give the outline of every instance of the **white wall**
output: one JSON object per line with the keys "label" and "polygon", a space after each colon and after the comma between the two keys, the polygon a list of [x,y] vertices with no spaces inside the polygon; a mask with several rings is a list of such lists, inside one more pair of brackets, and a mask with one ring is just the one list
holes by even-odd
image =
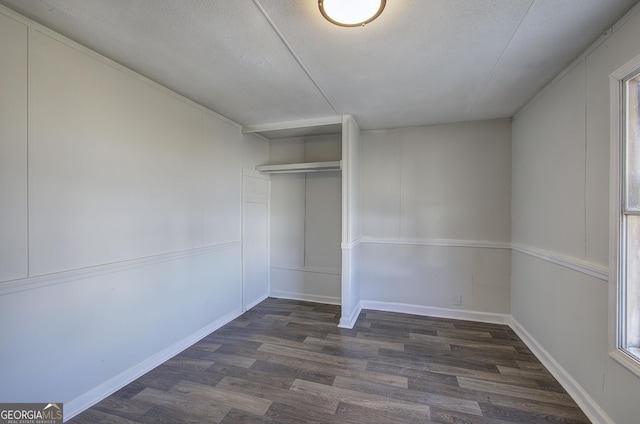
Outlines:
{"label": "white wall", "polygon": [[266,162],[268,146],[254,137],[242,135],[238,126],[95,54],[3,8],[0,12],[0,162],[1,230],[0,245],[0,376],[0,399],[6,402],[65,402],[66,419],[242,312],[242,168]]}
{"label": "white wall", "polygon": [[512,236],[515,249],[512,260],[512,314],[517,323],[559,365],[559,369],[583,394],[582,398],[601,420],[611,419],[617,423],[637,423],[640,415],[640,379],[611,359],[607,352],[608,294],[607,269],[608,263],[609,146],[610,140],[609,74],[640,53],[640,9],[636,6],[611,32],[568,68],[515,117],[513,124],[513,147]]}
{"label": "white wall", "polygon": [[[311,173],[271,174],[271,296],[339,304],[341,295],[341,171]],[[273,140],[269,143],[269,163],[274,164],[341,160],[341,135],[333,135]]]}
{"label": "white wall", "polygon": [[511,158],[510,140],[511,124],[507,119],[471,123],[363,132],[361,144],[361,230],[363,235],[360,254],[361,266],[361,298],[366,301],[386,302],[492,313],[509,313],[510,176]]}

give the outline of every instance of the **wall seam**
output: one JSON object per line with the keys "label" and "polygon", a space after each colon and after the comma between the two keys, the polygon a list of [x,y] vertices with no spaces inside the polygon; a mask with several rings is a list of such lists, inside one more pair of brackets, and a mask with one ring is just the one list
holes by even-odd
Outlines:
{"label": "wall seam", "polygon": [[464,116],[464,121],[467,121],[472,112],[475,108],[479,100],[486,91],[487,87],[493,78],[499,65],[500,65],[509,47],[523,24],[530,13],[536,1],[532,0],[524,14],[513,31],[508,41],[504,47],[498,58],[495,62],[484,83],[476,95]]}
{"label": "wall seam", "polygon": [[404,139],[403,138],[404,130],[399,128],[398,133],[398,140],[399,148],[398,146],[399,156],[398,160],[399,162],[399,183],[400,187],[399,194],[399,209],[398,236],[401,237],[403,236],[403,193],[403,162],[403,147]]}
{"label": "wall seam", "polygon": [[241,196],[240,201],[240,244],[241,266],[240,274],[241,278],[241,285],[240,289],[241,295],[241,311],[245,313],[245,301],[246,279],[246,273],[245,269],[246,261],[245,255],[246,251],[245,240],[245,224],[246,214],[245,199],[246,195],[245,190],[245,166],[244,161],[245,157],[244,136],[243,137],[243,142],[240,151],[241,160],[240,161],[241,166],[240,169],[240,192]]}
{"label": "wall seam", "polygon": [[201,174],[201,245],[204,246],[205,240],[205,205],[206,197],[205,193],[206,167],[206,143],[207,139],[206,132],[206,114],[201,110],[202,116],[202,133]]}
{"label": "wall seam", "polygon": [[31,148],[30,141],[31,137],[30,112],[30,83],[31,79],[30,72],[31,67],[30,60],[30,41],[32,30],[31,28],[27,26],[27,37],[26,41],[27,45],[26,56],[27,78],[26,79],[26,207],[27,211],[26,226],[26,263],[27,267],[26,272],[27,278],[31,277],[31,262],[30,258],[31,250],[30,225],[31,221],[30,196],[30,175],[31,167],[30,152]]}
{"label": "wall seam", "polygon": [[325,92],[322,89],[316,80],[311,74],[300,58],[295,52],[291,45],[287,41],[282,33],[260,3],[259,0],[253,0],[253,2],[267,21],[272,29],[276,34],[291,56],[293,58],[310,81],[316,88],[320,94],[325,100],[330,108],[338,115],[341,115],[336,109]]}
{"label": "wall seam", "polygon": [[30,19],[1,4],[0,5],[0,14],[8,17],[27,26],[30,31],[34,31],[52,39],[58,41],[75,50],[101,63],[119,71],[153,88],[182,102],[190,105],[204,111],[229,124],[239,129],[242,127],[239,123],[183,96],[156,82],[128,68],[121,64],[110,59],[105,56],[94,51],[85,46],[78,43],[49,28]]}
{"label": "wall seam", "polygon": [[583,69],[584,77],[583,81],[584,85],[584,176],[583,189],[584,197],[583,195],[584,219],[584,256],[586,260],[588,257],[588,228],[587,224],[588,214],[588,206],[587,197],[588,193],[587,189],[588,181],[587,177],[588,173],[587,169],[588,165],[588,108],[587,89],[588,85],[587,80],[587,69],[586,56],[583,60]]}
{"label": "wall seam", "polygon": [[[303,267],[307,267],[307,244],[306,246],[307,238],[307,221],[308,199],[307,193],[308,187],[308,173],[303,173],[304,181],[303,189],[304,203],[303,227],[302,242],[302,248],[303,250],[302,255],[303,263]],[[307,149],[308,145],[307,138],[303,138],[304,146],[303,161],[307,161]]]}

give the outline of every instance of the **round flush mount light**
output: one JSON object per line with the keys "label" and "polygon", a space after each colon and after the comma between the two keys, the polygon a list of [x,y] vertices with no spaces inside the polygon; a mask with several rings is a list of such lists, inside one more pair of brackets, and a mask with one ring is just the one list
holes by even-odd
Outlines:
{"label": "round flush mount light", "polygon": [[363,26],[377,18],[382,12],[385,6],[387,0],[318,0],[319,10],[326,19],[334,24],[341,26],[350,27]]}

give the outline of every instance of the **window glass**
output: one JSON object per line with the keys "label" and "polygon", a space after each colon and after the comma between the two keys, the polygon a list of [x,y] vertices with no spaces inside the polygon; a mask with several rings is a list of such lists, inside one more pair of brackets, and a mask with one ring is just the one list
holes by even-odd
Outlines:
{"label": "window glass", "polygon": [[620,281],[621,287],[618,307],[620,315],[619,322],[619,332],[620,348],[633,357],[640,361],[640,71],[624,82],[624,143],[623,178],[625,186],[623,204],[621,234],[623,245],[621,262],[623,271]]}
{"label": "window glass", "polygon": [[626,82],[626,103],[625,107],[626,111],[626,126],[625,124],[626,142],[626,210],[640,212],[640,119],[639,98],[640,82],[640,77],[636,76]]}
{"label": "window glass", "polygon": [[640,239],[640,216],[628,216],[626,222],[627,232],[626,255],[626,281],[624,293],[626,298],[626,305],[624,312],[623,324],[625,328],[623,340],[624,347],[632,351],[632,353],[638,354],[640,346]]}

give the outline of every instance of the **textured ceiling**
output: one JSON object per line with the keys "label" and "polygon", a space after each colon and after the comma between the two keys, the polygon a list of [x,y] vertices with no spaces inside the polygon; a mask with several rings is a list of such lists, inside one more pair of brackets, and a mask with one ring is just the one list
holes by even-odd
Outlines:
{"label": "textured ceiling", "polygon": [[0,0],[4,5],[241,124],[250,125],[352,114],[363,129],[378,129],[510,117],[639,0],[389,0],[381,17],[364,27],[348,28],[334,26],[322,18],[315,0]]}

